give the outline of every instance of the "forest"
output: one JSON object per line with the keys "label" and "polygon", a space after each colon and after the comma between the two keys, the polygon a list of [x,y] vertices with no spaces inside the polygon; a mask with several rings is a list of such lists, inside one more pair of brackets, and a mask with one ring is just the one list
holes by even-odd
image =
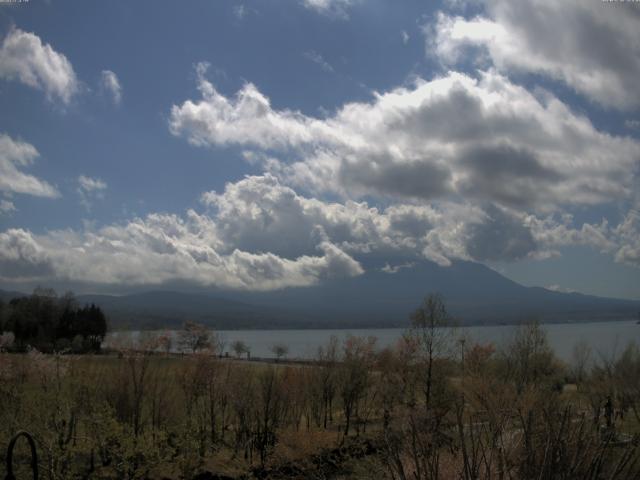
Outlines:
{"label": "forest", "polygon": [[80,307],[72,291],[59,297],[54,289],[39,288],[35,289],[32,295],[13,298],[6,304],[0,299],[0,348],[11,351],[24,352],[31,348],[43,353],[66,352],[80,353],[99,352],[107,330],[107,319],[101,308],[93,304]]}
{"label": "forest", "polygon": [[[640,479],[640,349],[633,342],[615,356],[596,355],[584,345],[577,345],[571,363],[558,360],[549,346],[543,325],[532,323],[518,327],[510,340],[500,345],[474,343],[458,335],[439,295],[429,295],[411,318],[405,335],[394,347],[378,348],[374,337],[333,338],[308,362],[286,361],[286,350],[273,362],[250,362],[238,347],[236,357],[225,357],[217,335],[195,324],[187,324],[179,336],[181,354],[163,336],[144,335],[137,344],[122,345],[100,354],[83,355],[64,350],[49,355],[31,347],[26,353],[0,353],[0,451],[5,452],[11,438],[19,431],[28,431],[37,445],[39,478],[187,479],[328,478],[433,479]],[[11,466],[17,478],[31,478],[28,443],[19,440]]]}

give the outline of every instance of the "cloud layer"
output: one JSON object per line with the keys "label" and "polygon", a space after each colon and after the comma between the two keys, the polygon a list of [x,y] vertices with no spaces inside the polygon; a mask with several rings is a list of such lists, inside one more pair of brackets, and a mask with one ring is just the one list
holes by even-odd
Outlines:
{"label": "cloud layer", "polygon": [[[441,13],[425,29],[428,50],[445,66],[445,72],[432,78],[416,78],[396,88],[376,93],[367,101],[346,103],[332,113],[317,118],[289,108],[274,109],[267,94],[248,81],[234,95],[224,96],[206,76],[208,63],[196,65],[198,96],[172,105],[167,123],[171,134],[198,148],[240,148],[246,160],[263,172],[227,183],[223,191],[203,192],[200,207],[180,214],[155,213],[111,225],[37,233],[16,227],[0,233],[0,280],[10,282],[48,282],[53,280],[114,285],[157,285],[174,282],[238,289],[265,290],[313,285],[328,279],[362,275],[367,255],[389,260],[381,270],[392,275],[425,259],[446,266],[457,260],[497,262],[554,257],[567,247],[582,245],[610,255],[616,262],[640,267],[640,221],[638,189],[640,141],[599,130],[584,113],[543,88],[530,88],[518,83],[522,74],[558,81],[603,107],[624,110],[640,107],[640,37],[637,33],[638,10],[625,5],[541,0],[530,5],[488,0],[476,4],[473,17]],[[80,88],[69,60],[35,35],[13,28],[0,48],[0,78],[20,81],[67,105]],[[0,200],[0,215],[16,210],[9,198],[17,193],[51,197],[60,196],[55,187],[23,171],[40,155],[33,145],[0,133],[0,190],[8,198]],[[108,186],[101,179],[79,175],[76,190],[85,208],[104,196]],[[346,18],[355,0],[300,0],[304,6],[320,13]],[[103,70],[99,88],[119,105],[123,89],[114,71]],[[301,54],[329,73],[333,67],[313,49]],[[615,223],[584,214],[596,205],[599,211],[619,213]],[[446,71],[471,65],[473,73]],[[627,128],[633,131],[635,119],[628,119]]]}
{"label": "cloud layer", "polygon": [[183,215],[157,214],[95,229],[52,231],[38,235],[23,229],[11,229],[0,234],[0,280],[13,282],[55,280],[114,285],[157,285],[169,282],[184,282],[204,286],[258,290],[313,285],[325,280],[361,275],[364,271],[357,259],[370,254],[400,260],[383,271],[394,274],[401,268],[411,268],[416,260],[427,259],[445,266],[456,260],[492,261],[554,256],[559,248],[569,245],[587,245],[615,256],[618,261],[638,265],[640,218],[637,212],[632,212],[615,228],[605,223],[574,228],[570,217],[535,217],[496,207],[481,208],[473,204],[444,203],[436,207],[426,205],[396,204],[381,210],[364,202],[328,202],[300,195],[269,174],[247,177],[235,183],[228,183],[223,192],[207,192],[202,197],[204,211],[189,210]]}
{"label": "cloud layer", "polygon": [[312,118],[295,111],[273,109],[267,97],[251,84],[247,84],[232,98],[223,97],[205,77],[198,78],[202,99],[186,101],[171,108],[170,130],[196,146],[220,146],[237,145],[260,150],[250,158],[263,158],[265,167],[280,178],[315,192],[336,193],[346,198],[356,198],[368,195],[433,201],[461,197],[523,211],[554,212],[568,205],[595,205],[630,197],[640,157],[640,143],[628,138],[614,136],[598,131],[586,117],[576,113],[549,92],[540,91],[533,94],[495,71],[484,71],[478,79],[454,72],[430,81],[417,80],[412,86],[378,94],[372,102],[346,104],[334,116],[324,119]]}
{"label": "cloud layer", "polygon": [[293,286],[308,286],[330,278],[360,275],[363,271],[359,263],[325,237],[318,236],[308,254],[285,257],[258,248],[242,249],[243,242],[226,241],[215,218],[189,210],[184,217],[166,214],[152,214],[142,219],[138,218],[122,225],[111,225],[95,230],[74,231],[70,230],[53,231],[39,236],[22,229],[12,229],[0,234],[0,270],[3,281],[37,281],[43,279],[53,279],[80,282],[119,285],[156,285],[171,281],[181,281],[199,285],[241,289],[268,290]]}

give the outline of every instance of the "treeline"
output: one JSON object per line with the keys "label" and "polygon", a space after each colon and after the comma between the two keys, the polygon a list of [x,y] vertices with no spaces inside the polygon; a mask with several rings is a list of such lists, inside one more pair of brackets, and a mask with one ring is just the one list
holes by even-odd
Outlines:
{"label": "treeline", "polygon": [[62,352],[87,353],[99,351],[107,331],[107,320],[101,309],[95,304],[80,306],[71,291],[59,297],[53,289],[36,288],[31,296],[13,298],[8,303],[0,302],[0,348],[11,351],[24,352],[31,347],[45,353]]}
{"label": "treeline", "polygon": [[[362,460],[363,478],[406,480],[458,479],[469,480],[509,479],[626,480],[640,477],[640,350],[633,343],[618,356],[594,358],[585,346],[577,347],[572,364],[563,364],[554,355],[543,328],[536,324],[519,327],[511,340],[499,348],[491,344],[476,344],[458,336],[451,326],[442,300],[433,295],[416,311],[406,335],[393,347],[379,349],[374,337],[331,338],[310,365],[262,364],[218,357],[218,342],[193,325],[188,325],[181,340],[191,355],[172,355],[161,337],[145,336],[144,343],[121,349],[119,356],[83,358],[32,354],[1,359],[0,386],[0,452],[14,432],[27,427],[34,433],[42,450],[42,470],[47,478],[193,478],[207,470],[237,478],[288,478],[283,472],[269,476],[284,461],[295,478],[311,478],[299,472],[315,472],[322,467],[317,456],[305,466],[305,460],[322,448],[337,448],[356,439],[369,439],[374,447]],[[312,478],[350,478],[349,473],[334,474]]]}

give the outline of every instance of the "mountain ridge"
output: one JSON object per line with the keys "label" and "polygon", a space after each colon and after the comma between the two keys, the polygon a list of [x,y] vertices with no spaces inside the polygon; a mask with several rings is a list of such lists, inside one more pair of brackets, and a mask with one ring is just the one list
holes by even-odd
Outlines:
{"label": "mountain ridge", "polygon": [[[442,293],[451,314],[462,324],[517,323],[534,319],[542,322],[579,321],[635,318],[640,310],[640,301],[609,298],[573,292],[569,293],[554,291],[540,287],[526,287],[481,264],[470,262],[456,262],[447,267],[424,261],[396,270],[384,269],[379,262],[370,261],[364,274],[356,277],[337,279],[308,287],[294,287],[268,292],[251,292],[213,288],[205,293],[168,290],[152,290],[123,295],[83,294],[77,296],[79,303],[95,303],[105,311],[114,329],[176,328],[188,319],[222,329],[397,327],[408,325],[410,313],[417,308],[424,296],[432,291]],[[18,292],[0,291],[0,298],[7,299]]]}

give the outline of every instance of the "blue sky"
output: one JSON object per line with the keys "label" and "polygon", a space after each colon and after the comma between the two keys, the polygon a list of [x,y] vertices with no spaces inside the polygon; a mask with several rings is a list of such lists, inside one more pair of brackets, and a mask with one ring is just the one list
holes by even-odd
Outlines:
{"label": "blue sky", "polygon": [[25,289],[36,284],[72,285],[79,291],[111,291],[117,286],[153,287],[170,284],[262,290],[311,285],[338,277],[363,275],[366,256],[385,258],[391,267],[426,260],[446,265],[457,260],[479,261],[522,283],[640,300],[640,201],[638,179],[640,153],[640,8],[633,4],[542,1],[524,8],[498,1],[436,2],[366,0],[192,1],[175,4],[153,2],[31,2],[0,6],[0,287]]}

